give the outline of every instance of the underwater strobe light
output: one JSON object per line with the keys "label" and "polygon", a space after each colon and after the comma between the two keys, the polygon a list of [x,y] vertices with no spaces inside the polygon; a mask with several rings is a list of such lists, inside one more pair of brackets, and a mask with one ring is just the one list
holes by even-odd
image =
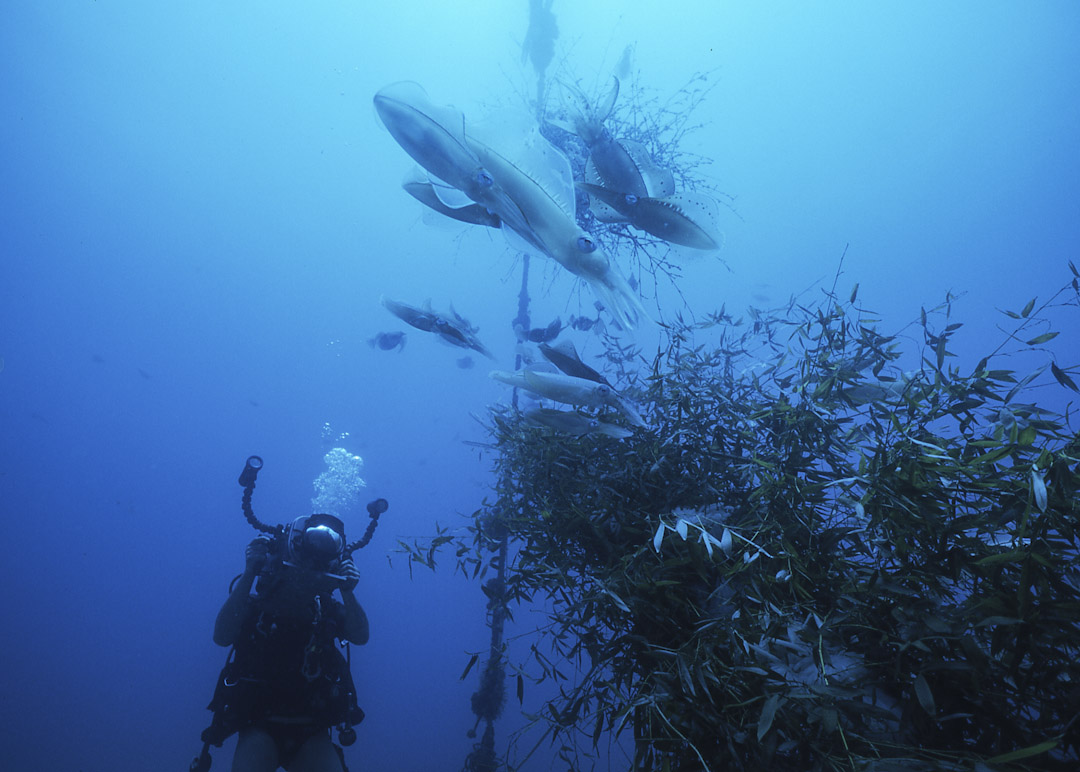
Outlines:
{"label": "underwater strobe light", "polygon": [[261,457],[252,454],[245,462],[245,466],[238,479],[238,483],[245,488],[254,486],[258,472],[260,471],[263,465],[263,461]]}

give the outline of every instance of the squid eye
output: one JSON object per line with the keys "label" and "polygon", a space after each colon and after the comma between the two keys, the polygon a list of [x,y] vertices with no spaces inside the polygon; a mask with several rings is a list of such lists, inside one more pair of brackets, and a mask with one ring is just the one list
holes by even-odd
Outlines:
{"label": "squid eye", "polygon": [[596,244],[590,237],[583,235],[577,238],[577,247],[581,252],[590,253],[596,250]]}
{"label": "squid eye", "polygon": [[476,175],[476,181],[479,186],[485,188],[491,187],[493,184],[493,178],[489,172],[484,169],[480,169]]}
{"label": "squid eye", "polygon": [[625,194],[625,202],[629,205],[635,205],[638,201],[638,197],[634,194]]}

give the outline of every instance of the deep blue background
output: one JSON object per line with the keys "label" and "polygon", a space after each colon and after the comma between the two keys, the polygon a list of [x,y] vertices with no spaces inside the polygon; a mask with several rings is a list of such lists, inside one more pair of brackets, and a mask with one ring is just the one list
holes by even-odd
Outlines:
{"label": "deep blue background", "polygon": [[[418,79],[438,103],[454,103],[472,116],[533,87],[519,55],[527,14],[525,0],[266,3],[10,0],[0,12],[0,472],[3,679],[0,683],[0,767],[28,772],[185,769],[210,714],[203,710],[225,653],[210,642],[212,620],[252,533],[240,515],[236,474],[250,452],[267,459],[254,504],[262,519],[280,523],[309,512],[313,478],[323,469],[322,424],[351,434],[345,446],[364,457],[370,496],[384,495],[393,505],[372,545],[359,556],[373,640],[353,656],[367,719],[348,757],[354,771],[458,769],[468,749],[468,697],[477,684],[457,680],[470,652],[487,645],[480,589],[447,571],[407,573],[396,539],[433,534],[435,522],[460,527],[484,495],[489,462],[460,441],[484,439],[475,416],[508,393],[485,377],[489,362],[460,371],[456,351],[412,332],[403,354],[372,350],[366,338],[401,326],[378,305],[379,295],[455,308],[476,322],[502,368],[511,368],[519,263],[496,234],[429,227],[398,184],[410,162],[375,120],[370,97],[389,81]],[[1001,340],[998,308],[1015,308],[1064,284],[1080,238],[1079,7],[1073,2],[556,3],[561,70],[599,90],[626,45],[634,42],[643,85],[667,97],[699,71],[717,81],[687,147],[714,160],[707,170],[738,211],[722,213],[723,262],[703,257],[686,264],[683,288],[695,312],[783,302],[791,294],[829,286],[846,245],[842,293],[859,281],[863,302],[881,312],[885,331],[902,327],[952,291],[961,294],[956,352],[973,360]],[[593,298],[536,260],[534,320],[587,310]],[[1076,365],[1076,318],[1061,323],[1060,363]],[[227,770],[231,744],[214,759]]]}

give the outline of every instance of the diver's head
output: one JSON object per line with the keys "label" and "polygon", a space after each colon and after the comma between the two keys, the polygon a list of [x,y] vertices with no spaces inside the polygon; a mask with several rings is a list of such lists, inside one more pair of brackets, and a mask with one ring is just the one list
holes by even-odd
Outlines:
{"label": "diver's head", "polygon": [[325,570],[334,562],[340,560],[345,546],[344,524],[339,518],[328,514],[314,514],[308,517],[297,518],[292,525],[289,541],[289,549],[292,559],[310,567]]}

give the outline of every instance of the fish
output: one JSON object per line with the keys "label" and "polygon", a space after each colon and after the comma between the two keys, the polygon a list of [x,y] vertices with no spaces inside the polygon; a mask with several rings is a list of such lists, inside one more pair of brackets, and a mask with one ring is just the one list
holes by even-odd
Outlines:
{"label": "fish", "polygon": [[495,370],[489,373],[489,377],[511,386],[529,391],[542,397],[566,404],[593,407],[610,407],[616,409],[634,425],[638,427],[646,427],[645,422],[629,402],[620,396],[611,386],[586,379],[562,374],[546,373],[527,369],[512,372]]}
{"label": "fish", "polygon": [[546,327],[529,329],[527,337],[530,342],[541,343],[548,343],[556,339],[563,329],[561,318],[557,318],[547,325]]}
{"label": "fish", "polygon": [[477,329],[452,309],[449,316],[432,311],[428,303],[424,310],[383,297],[382,303],[389,311],[403,321],[417,329],[435,334],[442,340],[451,345],[476,351],[491,359],[495,358],[479,340],[476,336]]}
{"label": "fish", "polygon": [[602,332],[604,327],[603,323],[598,317],[594,319],[580,316],[572,316],[569,322],[569,326],[573,329],[587,332],[593,329],[596,325],[600,324],[600,331]]}
{"label": "fish", "polygon": [[842,391],[844,395],[853,405],[860,406],[872,403],[894,402],[903,399],[907,394],[920,399],[926,394],[927,386],[921,373],[914,371],[906,371],[897,378],[881,378],[875,381],[867,380],[845,386]]}
{"label": "fish", "polygon": [[560,318],[558,317],[545,327],[541,327],[524,330],[516,321],[514,325],[514,330],[519,340],[537,343],[547,343],[554,340],[561,333],[563,326]]}
{"label": "fish", "polygon": [[406,333],[399,331],[393,332],[380,332],[367,341],[370,346],[384,351],[388,351],[396,349],[400,352],[404,349],[406,341]]}

